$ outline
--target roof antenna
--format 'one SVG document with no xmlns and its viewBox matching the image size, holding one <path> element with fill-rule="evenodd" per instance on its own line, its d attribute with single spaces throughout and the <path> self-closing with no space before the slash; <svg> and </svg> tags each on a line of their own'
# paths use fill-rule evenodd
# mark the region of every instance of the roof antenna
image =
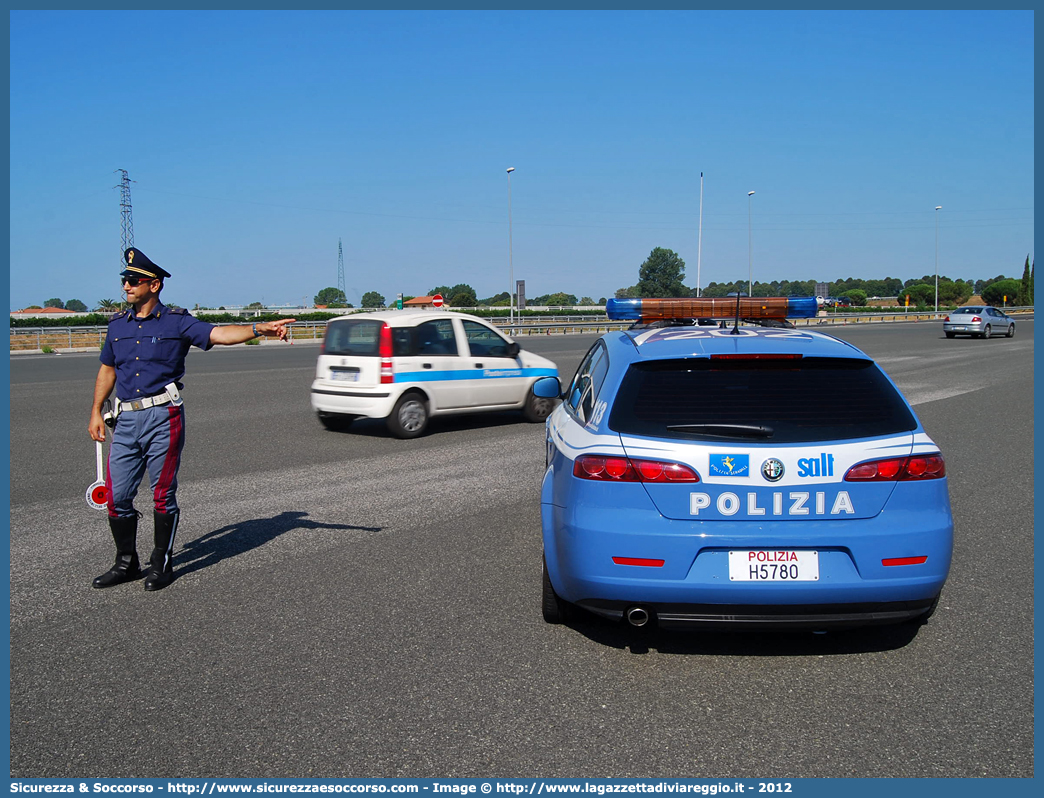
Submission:
<svg viewBox="0 0 1044 798">
<path fill-rule="evenodd" d="M 730 333 L 732 335 L 739 335 L 738 326 L 740 318 L 740 305 L 741 297 L 746 296 L 743 292 L 736 292 L 734 294 L 729 292 L 728 296 L 731 296 L 735 295 L 737 300 L 735 322 L 734 326 Z"/>
</svg>

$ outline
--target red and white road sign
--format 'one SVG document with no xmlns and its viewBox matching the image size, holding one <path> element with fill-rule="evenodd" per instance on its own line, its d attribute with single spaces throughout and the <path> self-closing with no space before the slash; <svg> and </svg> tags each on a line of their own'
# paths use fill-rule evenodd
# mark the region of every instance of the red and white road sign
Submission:
<svg viewBox="0 0 1044 798">
<path fill-rule="evenodd" d="M 442 307 L 444 302 L 443 295 L 437 294 L 432 297 L 432 305 L 437 308 Z"/>
</svg>

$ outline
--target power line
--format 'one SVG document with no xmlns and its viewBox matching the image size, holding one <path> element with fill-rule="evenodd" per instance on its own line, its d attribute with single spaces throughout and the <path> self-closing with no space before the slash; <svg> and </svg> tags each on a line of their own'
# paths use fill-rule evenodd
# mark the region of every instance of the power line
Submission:
<svg viewBox="0 0 1044 798">
<path fill-rule="evenodd" d="M 824 213 L 776 213 L 765 211 L 762 219 L 804 219 L 803 223 L 797 225 L 787 222 L 785 227 L 763 228 L 795 231 L 864 230 L 884 230 L 925 229 L 933 226 L 933 221 L 915 221 L 924 214 L 919 211 L 859 211 Z M 648 222 L 638 218 L 622 221 L 601 220 L 583 221 L 522 221 L 517 224 L 528 227 L 585 229 L 688 230 L 690 225 L 679 220 L 696 216 L 691 211 L 604 210 L 578 210 L 539 208 L 540 213 L 580 214 L 590 216 L 611 216 L 630 215 L 634 217 L 656 216 L 664 221 Z M 499 225 L 500 221 L 476 218 L 463 218 L 402 213 L 382 213 L 358 210 L 277 203 L 146 189 L 155 193 L 228 203 L 322 213 L 341 214 L 393 219 L 484 225 Z M 1010 218 L 1006 219 L 981 219 L 974 222 L 961 222 L 960 227 L 1009 227 L 1033 222 Z M 738 222 L 732 221 L 742 214 L 714 213 L 705 215 L 718 222 L 711 227 L 716 230 L 739 230 Z M 967 214 L 1032 212 L 1032 208 L 990 208 L 953 212 Z M 872 219 L 864 217 L 905 217 L 905 219 Z M 680 217 L 677 223 L 669 217 Z"/>
</svg>

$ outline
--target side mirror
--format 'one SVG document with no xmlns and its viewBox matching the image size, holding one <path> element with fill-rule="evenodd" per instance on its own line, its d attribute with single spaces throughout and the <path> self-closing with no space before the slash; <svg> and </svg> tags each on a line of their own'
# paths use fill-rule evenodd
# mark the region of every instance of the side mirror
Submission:
<svg viewBox="0 0 1044 798">
<path fill-rule="evenodd" d="M 511 341 L 513 342 L 509 342 L 506 348 L 506 356 L 509 357 L 514 358 L 518 356 L 521 350 L 520 346 L 517 342 Z"/>
<path fill-rule="evenodd" d="M 539 398 L 550 399 L 557 399 L 561 397 L 561 385 L 557 377 L 544 377 L 537 380 L 533 385 L 533 394 Z"/>
</svg>

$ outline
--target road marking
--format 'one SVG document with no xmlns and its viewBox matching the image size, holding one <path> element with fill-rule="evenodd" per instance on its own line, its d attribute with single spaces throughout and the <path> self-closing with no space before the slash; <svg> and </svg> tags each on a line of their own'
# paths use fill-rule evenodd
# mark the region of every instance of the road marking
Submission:
<svg viewBox="0 0 1044 798">
<path fill-rule="evenodd" d="M 919 393 L 916 389 L 907 388 L 903 391 L 912 406 L 950 398 L 982 389 L 977 388 L 954 388 L 933 390 L 929 389 Z"/>
</svg>

